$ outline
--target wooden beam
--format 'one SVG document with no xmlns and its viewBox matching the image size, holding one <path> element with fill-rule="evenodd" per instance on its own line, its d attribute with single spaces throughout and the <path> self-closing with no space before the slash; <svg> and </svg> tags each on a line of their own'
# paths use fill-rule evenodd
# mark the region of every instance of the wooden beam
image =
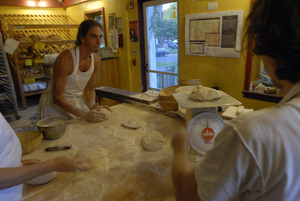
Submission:
<svg viewBox="0 0 300 201">
<path fill-rule="evenodd" d="M 30 0 L 1 0 L 0 2 L 0 6 L 14 6 L 29 7 L 28 5 L 28 1 Z M 62 2 L 58 2 L 58 0 L 46 0 L 44 1 L 48 4 L 46 4 L 46 8 L 51 7 L 57 7 L 61 8 L 63 7 L 63 3 Z M 39 7 L 38 4 L 39 0 L 35 0 L 35 1 L 37 5 L 37 6 L 34 7 Z"/>
</svg>

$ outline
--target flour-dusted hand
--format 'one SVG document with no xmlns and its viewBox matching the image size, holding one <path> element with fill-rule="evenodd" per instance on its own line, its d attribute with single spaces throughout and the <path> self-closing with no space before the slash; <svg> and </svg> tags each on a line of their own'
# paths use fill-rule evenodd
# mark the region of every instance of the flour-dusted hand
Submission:
<svg viewBox="0 0 300 201">
<path fill-rule="evenodd" d="M 53 159 L 54 167 L 55 171 L 68 172 L 74 172 L 91 170 L 91 169 L 95 168 L 94 166 L 89 159 L 77 158 L 73 158 L 69 156 L 61 156 Z"/>
</svg>

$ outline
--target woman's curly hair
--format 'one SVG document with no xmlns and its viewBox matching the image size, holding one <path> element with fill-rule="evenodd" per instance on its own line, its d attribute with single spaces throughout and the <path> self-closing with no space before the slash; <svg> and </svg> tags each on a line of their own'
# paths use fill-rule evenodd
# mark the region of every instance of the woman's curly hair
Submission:
<svg viewBox="0 0 300 201">
<path fill-rule="evenodd" d="M 248 29 L 246 35 L 250 41 L 254 41 L 255 45 L 254 46 L 253 52 L 258 55 L 265 55 L 274 58 L 277 62 L 278 67 L 275 72 L 278 78 L 282 80 L 287 80 L 293 83 L 300 81 L 300 0 L 256 0 L 251 11 L 246 20 Z"/>
</svg>

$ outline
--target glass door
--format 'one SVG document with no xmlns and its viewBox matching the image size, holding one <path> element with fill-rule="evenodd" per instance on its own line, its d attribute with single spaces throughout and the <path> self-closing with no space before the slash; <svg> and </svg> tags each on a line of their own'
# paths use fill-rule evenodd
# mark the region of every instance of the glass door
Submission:
<svg viewBox="0 0 300 201">
<path fill-rule="evenodd" d="M 147 89 L 153 89 L 160 90 L 166 87 L 170 86 L 177 85 L 178 75 L 178 38 L 177 29 L 178 25 L 177 20 L 177 0 L 156 0 L 152 1 L 143 3 L 144 22 L 145 40 L 145 54 L 147 70 L 146 72 L 147 82 Z"/>
</svg>

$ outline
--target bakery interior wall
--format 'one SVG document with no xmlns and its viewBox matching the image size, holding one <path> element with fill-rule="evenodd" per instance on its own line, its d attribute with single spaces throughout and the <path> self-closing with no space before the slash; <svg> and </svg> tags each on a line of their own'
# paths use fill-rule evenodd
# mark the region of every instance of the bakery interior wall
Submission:
<svg viewBox="0 0 300 201">
<path fill-rule="evenodd" d="M 198 1 L 184 0 L 179 2 L 179 27 L 178 31 L 179 37 L 179 47 L 180 77 L 181 79 L 188 78 L 199 78 L 203 85 L 211 87 L 216 86 L 227 93 L 240 101 L 247 108 L 252 108 L 256 109 L 275 105 L 273 103 L 244 98 L 242 92 L 244 87 L 246 60 L 247 55 L 246 50 L 241 53 L 241 57 L 239 59 L 233 58 L 209 57 L 193 56 L 185 55 L 184 40 L 185 34 L 184 26 L 185 28 L 185 15 L 209 12 L 214 12 L 234 10 L 244 10 L 244 20 L 249 13 L 250 9 L 250 0 L 223 0 L 213 1 L 218 3 L 218 9 L 214 11 L 207 11 L 207 4 L 212 1 Z M 253 57 L 253 65 L 259 63 L 257 57 Z M 251 74 L 257 73 L 257 71 L 253 70 Z M 257 70 L 257 65 L 252 67 Z M 243 35 L 245 32 L 243 29 Z"/>
<path fill-rule="evenodd" d="M 248 15 L 250 6 L 250 0 L 224 0 L 220 1 L 204 0 L 199 1 L 185 0 L 178 0 L 178 27 L 179 49 L 178 55 L 179 61 L 179 79 L 200 78 L 203 85 L 211 87 L 216 86 L 237 99 L 242 102 L 245 107 L 257 109 L 274 105 L 273 103 L 245 98 L 244 99 L 242 93 L 244 86 L 246 59 L 246 51 L 241 53 L 241 58 L 237 59 L 231 58 L 209 57 L 191 56 L 185 55 L 184 40 L 185 15 L 208 12 L 206 8 L 209 2 L 218 2 L 218 9 L 213 12 L 244 9 L 244 18 Z M 108 36 L 108 13 L 115 13 L 117 17 L 122 17 L 123 31 L 123 39 L 124 47 L 118 49 L 118 53 L 114 55 L 118 57 L 119 78 L 120 88 L 127 90 L 138 92 L 142 92 L 140 55 L 131 55 L 132 50 L 139 50 L 139 43 L 130 43 L 129 38 L 129 21 L 138 20 L 138 15 L 137 0 L 134 0 L 134 9 L 128 9 L 130 0 L 98 0 L 93 1 L 89 1 L 71 6 L 66 8 L 38 8 L 18 7 L 10 6 L 0 7 L 0 14 L 20 14 L 67 14 L 79 23 L 84 19 L 84 11 L 92 10 L 104 7 L 105 11 L 106 27 L 106 31 L 108 43 L 110 46 L 110 40 Z M 136 66 L 131 62 L 134 57 L 136 60 Z M 258 64 L 257 59 L 255 56 L 253 64 Z M 254 75 L 258 71 L 252 70 L 252 79 Z M 257 67 L 252 68 L 257 70 Z"/>
</svg>

